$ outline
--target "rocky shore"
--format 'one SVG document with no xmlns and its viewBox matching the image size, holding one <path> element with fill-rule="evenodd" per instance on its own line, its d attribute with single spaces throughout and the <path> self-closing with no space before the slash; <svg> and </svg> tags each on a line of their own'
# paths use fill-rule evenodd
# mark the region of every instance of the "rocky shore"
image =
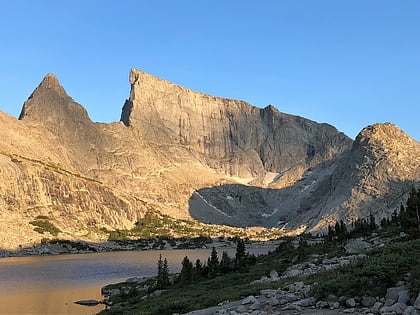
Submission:
<svg viewBox="0 0 420 315">
<path fill-rule="evenodd" d="M 69 254 L 80 254 L 106 252 L 125 251 L 155 250 L 189 249 L 210 248 L 214 247 L 219 248 L 228 247 L 232 248 L 236 246 L 234 240 L 226 238 L 217 238 L 215 239 L 207 238 L 164 239 L 157 239 L 139 240 L 111 241 L 98 243 L 92 242 L 78 241 L 60 240 L 38 244 L 31 247 L 21 248 L 17 250 L 13 251 L 4 250 L 0 249 L 0 258 L 11 257 L 36 256 L 60 255 Z M 248 242 L 250 247 L 255 248 L 267 248 L 267 251 L 276 247 L 280 241 L 274 240 L 275 241 L 257 242 Z"/>
</svg>

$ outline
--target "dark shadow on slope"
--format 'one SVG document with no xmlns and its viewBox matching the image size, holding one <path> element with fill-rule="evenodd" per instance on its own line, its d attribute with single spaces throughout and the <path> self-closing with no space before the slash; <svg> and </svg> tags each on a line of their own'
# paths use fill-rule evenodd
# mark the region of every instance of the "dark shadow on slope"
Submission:
<svg viewBox="0 0 420 315">
<path fill-rule="evenodd" d="M 330 217 L 335 223 L 336 218 L 342 219 L 348 224 L 352 223 L 350 216 L 362 218 L 367 218 L 371 212 L 375 216 L 378 224 L 382 218 L 391 216 L 392 212 L 405 202 L 412 187 L 420 187 L 420 182 L 409 181 L 388 183 L 386 190 L 388 192 L 383 196 L 373 196 L 361 205 L 359 210 L 351 213 L 340 205 L 351 197 L 352 191 L 355 187 L 348 176 L 341 174 L 333 173 L 316 180 L 310 176 L 304 178 L 292 186 L 281 189 L 264 188 L 237 184 L 230 184 L 201 189 L 193 193 L 189 201 L 189 213 L 195 219 L 206 224 L 218 224 L 236 227 L 249 227 L 253 226 L 274 227 L 289 229 L 295 229 L 303 225 L 309 228 L 313 227 L 324 217 Z"/>
</svg>

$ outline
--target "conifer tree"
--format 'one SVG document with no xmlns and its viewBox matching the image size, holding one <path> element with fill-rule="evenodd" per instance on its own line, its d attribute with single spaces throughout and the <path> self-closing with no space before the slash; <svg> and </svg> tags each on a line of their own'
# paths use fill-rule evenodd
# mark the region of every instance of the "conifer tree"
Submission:
<svg viewBox="0 0 420 315">
<path fill-rule="evenodd" d="M 210 258 L 208 260 L 209 276 L 211 277 L 215 275 L 216 275 L 219 270 L 219 262 L 217 252 L 215 248 L 213 246 Z"/>
<path fill-rule="evenodd" d="M 192 283 L 193 279 L 193 265 L 191 261 L 189 260 L 187 256 L 185 256 L 182 262 L 182 268 L 178 279 L 181 284 L 187 284 Z"/>
<path fill-rule="evenodd" d="M 231 259 L 226 251 L 223 251 L 222 256 L 220 263 L 220 270 L 222 273 L 226 273 L 230 271 L 231 269 L 231 264 L 232 260 Z"/>
<path fill-rule="evenodd" d="M 237 244 L 235 258 L 235 267 L 239 269 L 241 269 L 245 266 L 246 262 L 246 258 L 245 245 L 244 240 L 238 238 L 237 240 Z"/>
<path fill-rule="evenodd" d="M 168 262 L 166 258 L 163 261 L 161 254 L 159 255 L 158 264 L 157 284 L 157 289 L 164 289 L 168 287 L 169 285 L 169 275 Z"/>
</svg>

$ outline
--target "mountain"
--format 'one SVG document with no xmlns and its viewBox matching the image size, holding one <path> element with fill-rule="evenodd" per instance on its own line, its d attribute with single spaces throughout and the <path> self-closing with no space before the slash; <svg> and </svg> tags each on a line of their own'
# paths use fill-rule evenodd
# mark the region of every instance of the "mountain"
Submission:
<svg viewBox="0 0 420 315">
<path fill-rule="evenodd" d="M 390 217 L 394 210 L 399 210 L 399 206 L 405 202 L 411 189 L 420 185 L 420 143 L 411 138 L 396 126 L 389 123 L 367 126 L 358 135 L 350 151 L 344 153 L 331 160 L 309 169 L 303 175 L 301 179 L 293 185 L 280 189 L 266 188 L 236 184 L 231 184 L 199 190 L 190 200 L 192 216 L 208 222 L 240 226 L 256 224 L 294 229 L 303 226 L 308 231 L 325 231 L 329 225 L 334 225 L 336 221 L 343 220 L 347 225 L 359 218 L 367 218 L 370 214 L 374 215 L 377 222 L 384 218 Z"/>
<path fill-rule="evenodd" d="M 159 213 L 186 220 L 243 227 L 248 226 L 283 227 L 287 229 L 304 228 L 315 231 L 324 229 L 329 222 L 339 219 L 349 222 L 354 218 L 374 213 L 378 218 L 388 215 L 405 197 L 411 186 L 419 184 L 419 143 L 391 124 L 379 124 L 365 128 L 354 142 L 331 126 L 280 112 L 271 105 L 261 109 L 241 101 L 212 96 L 193 91 L 134 69 L 130 73 L 131 92 L 123 107 L 120 121 L 108 124 L 92 122 L 84 108 L 70 97 L 53 74 L 48 74 L 23 105 L 19 120 L 0 111 L 0 248 L 14 248 L 35 243 L 46 237 L 99 240 L 106 238 L 105 229 L 129 229 L 147 213 Z M 39 221 L 55 225 L 61 232 L 57 235 L 41 234 L 36 231 Z"/>
</svg>

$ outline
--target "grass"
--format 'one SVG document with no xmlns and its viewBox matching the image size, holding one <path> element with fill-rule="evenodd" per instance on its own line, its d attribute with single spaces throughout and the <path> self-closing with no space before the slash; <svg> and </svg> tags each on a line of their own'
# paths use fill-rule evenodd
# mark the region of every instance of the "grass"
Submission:
<svg viewBox="0 0 420 315">
<path fill-rule="evenodd" d="M 411 272 L 413 279 L 411 285 L 413 292 L 418 292 L 420 289 L 420 284 L 418 280 L 420 277 L 420 239 L 411 241 L 392 244 L 387 246 L 370 251 L 367 259 L 360 260 L 350 265 L 342 267 L 336 270 L 310 276 L 308 279 L 311 283 L 318 283 L 315 287 L 314 293 L 316 298 L 321 299 L 326 298 L 330 293 L 339 296 L 384 296 L 388 287 L 394 286 L 404 273 Z"/>
<path fill-rule="evenodd" d="M 34 226 L 35 226 L 34 231 L 39 232 L 37 233 L 43 234 L 47 232 L 54 236 L 56 236 L 62 231 L 49 221 L 48 217 L 44 216 L 38 216 L 34 221 L 30 221 L 29 223 Z"/>
</svg>

